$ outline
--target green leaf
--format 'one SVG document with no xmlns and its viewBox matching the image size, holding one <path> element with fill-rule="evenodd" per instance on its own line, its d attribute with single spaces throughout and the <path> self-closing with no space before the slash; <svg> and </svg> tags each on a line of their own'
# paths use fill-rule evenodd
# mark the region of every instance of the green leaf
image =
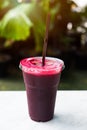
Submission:
<svg viewBox="0 0 87 130">
<path fill-rule="evenodd" d="M 20 13 L 20 10 L 28 16 L 34 24 L 38 23 L 38 21 L 43 22 L 45 22 L 46 18 L 46 13 L 44 9 L 42 8 L 40 4 L 36 3 L 24 3 L 19 5 L 16 7 L 16 11 L 17 9 Z"/>
<path fill-rule="evenodd" d="M 4 17 L 1 21 L 0 26 L 0 36 L 4 37 L 8 39 L 19 40 L 25 40 L 30 34 L 30 29 L 32 26 L 33 25 L 27 16 L 21 11 L 15 10 L 17 9 L 13 9 L 9 11 Z"/>
<path fill-rule="evenodd" d="M 31 3 L 27 4 L 25 3 L 24 5 L 24 3 L 17 6 L 16 8 L 18 11 L 19 13 L 20 10 L 28 16 L 29 19 L 30 17 L 30 21 L 31 20 L 33 24 L 33 29 L 32 27 L 34 35 L 36 44 L 40 43 L 41 44 L 43 43 L 41 43 L 43 38 L 45 33 L 46 21 L 46 14 L 47 14 L 45 10 L 43 9 L 41 5 L 35 2 L 36 3 Z"/>
</svg>

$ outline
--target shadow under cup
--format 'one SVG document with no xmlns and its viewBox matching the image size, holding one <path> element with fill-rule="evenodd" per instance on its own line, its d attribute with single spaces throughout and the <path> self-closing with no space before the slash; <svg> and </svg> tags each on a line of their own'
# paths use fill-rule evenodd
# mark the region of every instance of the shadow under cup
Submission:
<svg viewBox="0 0 87 130">
<path fill-rule="evenodd" d="M 41 121 L 43 122 L 48 121 L 52 119 L 54 114 L 55 102 L 56 98 L 56 94 L 58 87 L 60 79 L 62 69 L 64 65 L 63 61 L 61 60 L 56 59 L 58 58 L 50 58 L 51 60 L 55 59 L 53 60 L 59 60 L 57 61 L 61 64 L 61 68 L 60 71 L 56 72 L 55 70 L 55 73 L 51 71 L 48 70 L 46 74 L 45 72 L 43 75 L 43 72 L 39 73 L 40 74 L 34 73 L 36 72 L 32 70 L 32 74 L 29 69 L 27 70 L 23 62 L 23 60 L 20 62 L 20 64 L 23 74 L 24 81 L 26 89 L 27 94 L 27 98 L 28 104 L 29 114 L 32 120 L 39 121 L 37 122 Z M 25 59 L 24 60 L 27 60 L 28 59 L 28 64 L 29 62 L 29 58 Z M 34 64 L 33 68 L 35 66 Z M 30 67 L 28 66 L 27 66 L 28 68 Z M 35 59 L 37 58 L 36 56 Z M 48 57 L 47 59 L 49 59 Z M 34 61 L 33 63 L 35 63 Z M 25 67 L 25 71 L 24 69 Z"/>
</svg>

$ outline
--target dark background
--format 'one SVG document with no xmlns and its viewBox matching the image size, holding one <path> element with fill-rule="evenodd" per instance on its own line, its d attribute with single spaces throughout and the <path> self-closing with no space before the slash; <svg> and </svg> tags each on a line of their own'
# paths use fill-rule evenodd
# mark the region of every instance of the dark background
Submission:
<svg viewBox="0 0 87 130">
<path fill-rule="evenodd" d="M 50 11 L 52 8 L 55 13 L 53 15 L 53 20 L 51 26 L 52 26 L 50 30 L 49 31 L 49 36 L 48 43 L 47 56 L 50 56 L 59 58 L 63 60 L 65 64 L 65 68 L 63 72 L 62 71 L 61 79 L 59 87 L 60 90 L 87 90 L 87 6 L 81 9 L 75 2 L 68 0 L 49 0 Z M 19 63 L 22 58 L 33 56 L 40 56 L 42 55 L 42 51 L 43 41 L 44 36 L 41 36 L 45 33 L 41 32 L 39 33 L 37 29 L 41 27 L 42 30 L 44 25 L 43 23 L 41 26 L 37 23 L 36 22 L 37 27 L 35 25 L 34 28 L 36 27 L 36 31 L 34 34 L 33 28 L 31 28 L 30 32 L 30 36 L 25 39 L 27 40 L 18 40 L 18 41 L 10 39 L 7 39 L 3 36 L 0 36 L 0 90 L 23 90 L 25 89 L 22 77 L 21 69 L 20 71 L 19 67 Z M 10 0 L 8 6 L 4 7 L 0 7 L 0 20 L 2 20 L 5 14 L 14 7 L 18 6 L 21 2 Z M 31 2 L 33 1 L 25 0 L 21 3 Z M 41 14 L 38 14 L 38 22 L 41 17 Z M 39 4 L 42 2 L 39 0 L 37 0 L 37 4 Z M 39 40 L 38 45 L 36 39 L 38 38 Z M 56 9 L 57 7 L 56 7 L 58 3 L 58 9 Z M 35 37 L 35 33 L 38 35 Z M 43 4 L 43 8 L 45 7 Z M 32 15 L 35 13 L 34 11 Z M 6 39 L 7 40 L 7 44 L 6 41 Z M 21 25 L 22 27 L 22 22 Z"/>
</svg>

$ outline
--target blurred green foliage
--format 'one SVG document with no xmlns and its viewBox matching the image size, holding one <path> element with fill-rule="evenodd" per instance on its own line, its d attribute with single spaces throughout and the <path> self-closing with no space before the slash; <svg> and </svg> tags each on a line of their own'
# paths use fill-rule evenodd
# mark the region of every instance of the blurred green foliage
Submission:
<svg viewBox="0 0 87 130">
<path fill-rule="evenodd" d="M 9 42 L 7 42 L 7 40 L 10 40 L 12 42 L 12 41 L 23 40 L 27 39 L 30 35 L 30 29 L 34 30 L 33 31 L 33 34 L 35 38 L 35 43 L 37 44 L 36 49 L 37 50 L 39 50 L 41 45 L 40 46 L 42 38 L 43 39 L 45 31 L 45 26 L 46 16 L 49 11 L 50 11 L 52 18 L 51 20 L 54 20 L 54 16 L 58 10 L 58 4 L 55 6 L 51 8 L 50 7 L 50 2 L 49 0 L 45 0 L 38 3 L 38 2 L 33 0 L 29 3 L 18 3 L 17 5 L 17 2 L 12 3 L 11 9 L 10 7 L 7 12 L 5 12 L 2 18 L 1 20 L 0 18 L 0 36 L 6 38 L 6 42 L 7 43 L 12 44 Z M 7 1 L 8 3 L 7 7 L 8 5 L 9 7 L 12 1 L 13 0 L 8 0 L 8 1 L 5 0 L 1 2 L 1 6 L 2 4 L 3 6 Z M 3 8 L 4 10 L 6 9 L 4 5 Z"/>
<path fill-rule="evenodd" d="M 67 36 L 67 25 L 70 21 L 71 22 L 73 26 L 72 30 L 75 32 L 76 32 L 77 26 L 81 26 L 82 23 L 87 16 L 87 6 L 84 10 L 80 11 L 81 12 L 75 10 L 74 8 L 77 8 L 77 5 L 71 0 L 30 0 L 30 2 L 26 2 L 26 0 L 22 0 L 25 2 L 19 2 L 16 0 L 0 0 L 0 37 L 1 37 L 5 38 L 5 42 L 2 44 L 6 46 L 13 45 L 11 44 L 15 41 L 26 40 L 27 38 L 32 37 L 32 33 L 35 40 L 35 48 L 37 52 L 41 51 L 43 41 L 46 27 L 46 19 L 47 13 L 50 13 L 51 15 L 50 29 L 49 32 L 50 32 L 49 37 L 52 39 L 50 44 L 53 44 L 54 44 L 55 47 L 61 48 L 61 46 L 64 46 L 64 48 L 68 47 L 69 44 L 73 39 Z M 54 42 L 52 43 L 53 39 L 55 40 L 56 44 Z"/>
</svg>

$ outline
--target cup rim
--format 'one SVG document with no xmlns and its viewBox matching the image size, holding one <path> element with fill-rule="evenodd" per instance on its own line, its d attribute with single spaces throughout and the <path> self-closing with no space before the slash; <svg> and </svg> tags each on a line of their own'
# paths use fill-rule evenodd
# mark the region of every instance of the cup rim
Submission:
<svg viewBox="0 0 87 130">
<path fill-rule="evenodd" d="M 30 69 L 26 65 L 24 65 L 22 63 L 24 60 L 29 61 L 33 59 L 40 58 L 40 59 L 42 58 L 41 56 L 29 57 L 28 58 L 25 58 L 20 61 L 19 67 L 22 71 L 24 71 L 24 72 L 30 72 Z M 46 59 L 53 59 L 53 60 L 56 60 L 59 61 L 60 64 L 59 66 L 60 66 L 60 69 L 59 72 L 57 72 L 58 73 L 64 70 L 65 67 L 65 65 L 64 65 L 64 61 L 58 58 L 55 57 L 46 57 Z M 55 67 L 54 70 L 55 70 Z M 59 69 L 59 68 L 56 68 Z M 58 67 L 58 66 L 57 66 Z M 53 68 L 52 68 L 53 69 Z"/>
</svg>

